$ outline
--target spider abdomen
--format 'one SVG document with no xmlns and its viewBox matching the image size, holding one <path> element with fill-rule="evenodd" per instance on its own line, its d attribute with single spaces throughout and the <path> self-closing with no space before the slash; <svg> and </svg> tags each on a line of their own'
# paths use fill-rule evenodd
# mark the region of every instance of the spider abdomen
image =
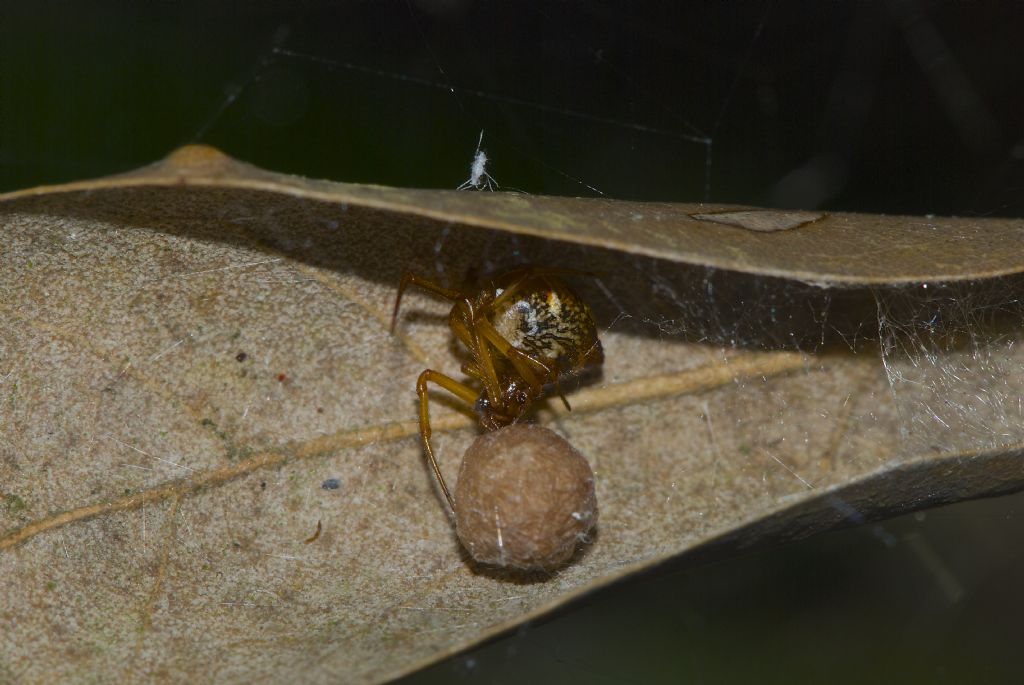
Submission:
<svg viewBox="0 0 1024 685">
<path fill-rule="evenodd" d="M 506 302 L 500 302 L 502 288 L 495 290 L 496 301 L 500 303 L 492 313 L 494 327 L 512 346 L 541 361 L 556 363 L 564 371 L 572 370 L 600 360 L 600 347 L 594 322 L 588 306 L 563 284 L 537 279 L 518 292 Z"/>
</svg>

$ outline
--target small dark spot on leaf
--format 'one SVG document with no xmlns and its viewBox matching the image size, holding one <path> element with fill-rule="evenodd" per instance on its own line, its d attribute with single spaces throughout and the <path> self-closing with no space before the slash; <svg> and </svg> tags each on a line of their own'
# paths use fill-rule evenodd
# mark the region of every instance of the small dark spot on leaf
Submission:
<svg viewBox="0 0 1024 685">
<path fill-rule="evenodd" d="M 315 532 L 311 537 L 307 538 L 304 542 L 306 544 L 312 543 L 320 537 L 322 530 L 322 521 L 318 520 Z"/>
<path fill-rule="evenodd" d="M 321 487 L 326 490 L 335 490 L 340 488 L 340 483 L 339 479 L 335 478 L 330 478 L 323 481 Z"/>
<path fill-rule="evenodd" d="M 248 357 L 247 353 L 243 352 L 245 351 L 241 351 L 235 356 L 236 361 L 241 362 L 245 362 Z"/>
</svg>

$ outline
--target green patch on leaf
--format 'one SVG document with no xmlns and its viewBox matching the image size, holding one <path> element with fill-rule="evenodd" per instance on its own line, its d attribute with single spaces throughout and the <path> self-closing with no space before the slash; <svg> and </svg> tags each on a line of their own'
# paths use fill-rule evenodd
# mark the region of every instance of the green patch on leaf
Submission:
<svg viewBox="0 0 1024 685">
<path fill-rule="evenodd" d="M 3 495 L 3 503 L 6 514 L 12 516 L 16 516 L 27 508 L 25 501 L 17 495 L 10 493 Z"/>
</svg>

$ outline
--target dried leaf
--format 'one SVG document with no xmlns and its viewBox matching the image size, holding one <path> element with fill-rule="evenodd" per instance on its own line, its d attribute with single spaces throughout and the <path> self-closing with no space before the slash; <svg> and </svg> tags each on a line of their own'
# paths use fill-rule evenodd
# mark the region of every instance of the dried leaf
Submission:
<svg viewBox="0 0 1024 685">
<path fill-rule="evenodd" d="M 824 218 L 826 214 L 818 212 L 770 210 L 760 209 L 756 210 L 727 211 L 714 213 L 701 213 L 690 215 L 695 219 L 739 227 L 755 231 L 770 232 L 794 229 Z"/>
<path fill-rule="evenodd" d="M 1015 281 L 977 279 L 1019 273 L 1023 221 L 830 215 L 765 233 L 693 217 L 745 209 L 354 186 L 278 176 L 193 146 L 152 167 L 119 177 L 3 196 L 0 356 L 0 614 L 11 627 L 0 636 L 0 680 L 100 680 L 368 682 L 389 679 L 452 653 L 617 578 L 710 542 L 736 547 L 943 502 L 1021 488 L 1020 318 Z M 460 550 L 422 457 L 415 419 L 414 379 L 425 366 L 454 373 L 460 361 L 444 323 L 445 305 L 412 292 L 396 337 L 387 332 L 396 283 L 406 268 L 456 284 L 465 273 L 523 261 L 574 266 L 597 275 L 576 279 L 603 326 L 607 361 L 602 374 L 571 394 L 572 414 L 550 403 L 535 418 L 567 436 L 595 467 L 601 514 L 597 541 L 564 570 L 552 576 L 507 577 L 473 566 Z M 475 431 L 472 416 L 439 396 L 433 405 L 436 447 L 450 482 Z"/>
</svg>

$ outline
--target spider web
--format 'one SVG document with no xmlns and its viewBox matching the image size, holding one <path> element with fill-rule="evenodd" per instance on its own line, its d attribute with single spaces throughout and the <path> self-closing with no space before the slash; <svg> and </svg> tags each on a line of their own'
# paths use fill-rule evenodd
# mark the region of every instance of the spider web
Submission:
<svg viewBox="0 0 1024 685">
<path fill-rule="evenodd" d="M 487 168 L 498 180 L 523 192 L 642 199 L 710 199 L 712 192 L 713 135 L 707 131 L 717 127 L 730 100 L 726 92 L 715 111 L 703 112 L 703 128 L 684 116 L 678 94 L 666 98 L 631 76 L 585 36 L 568 31 L 557 53 L 570 66 L 554 70 L 543 59 L 525 60 L 524 50 L 515 53 L 517 71 L 502 62 L 500 33 L 459 32 L 461 45 L 447 45 L 456 29 L 442 27 L 464 20 L 454 8 L 450 17 L 442 3 L 415 6 L 406 0 L 387 2 L 391 44 L 403 47 L 393 55 L 374 50 L 371 57 L 358 40 L 326 43 L 311 28 L 312 18 L 274 32 L 252 67 L 224 88 L 225 94 L 191 138 L 230 149 L 255 131 L 287 128 L 295 117 L 311 118 L 311 101 L 326 103 L 325 110 L 341 117 L 337 122 L 313 121 L 326 139 L 337 139 L 332 168 L 323 176 L 403 186 L 456 187 L 468 179 L 479 133 L 484 131 L 483 146 L 493 164 Z M 526 9 L 533 23 L 558 25 L 565 17 L 551 17 L 552 10 Z M 358 135 L 345 139 L 345 131 L 363 132 L 390 128 L 390 137 L 366 142 Z M 610 92 L 622 99 L 613 107 L 602 106 Z M 484 17 L 482 23 L 501 27 L 502 17 Z M 589 82 L 582 91 L 577 79 L 583 68 Z M 267 140 L 263 153 L 273 152 L 273 140 Z M 627 177 L 618 171 L 624 165 L 633 169 Z M 367 152 L 356 160 L 354 151 Z"/>
<path fill-rule="evenodd" d="M 1019 353 L 1023 312 L 1018 296 L 1019 283 L 924 284 L 910 291 L 884 291 L 877 294 L 880 354 L 891 389 L 901 413 L 901 434 L 909 450 L 928 450 L 965 453 L 1018 447 L 1024 437 L 1024 409 L 1022 405 L 1024 360 Z"/>
</svg>

